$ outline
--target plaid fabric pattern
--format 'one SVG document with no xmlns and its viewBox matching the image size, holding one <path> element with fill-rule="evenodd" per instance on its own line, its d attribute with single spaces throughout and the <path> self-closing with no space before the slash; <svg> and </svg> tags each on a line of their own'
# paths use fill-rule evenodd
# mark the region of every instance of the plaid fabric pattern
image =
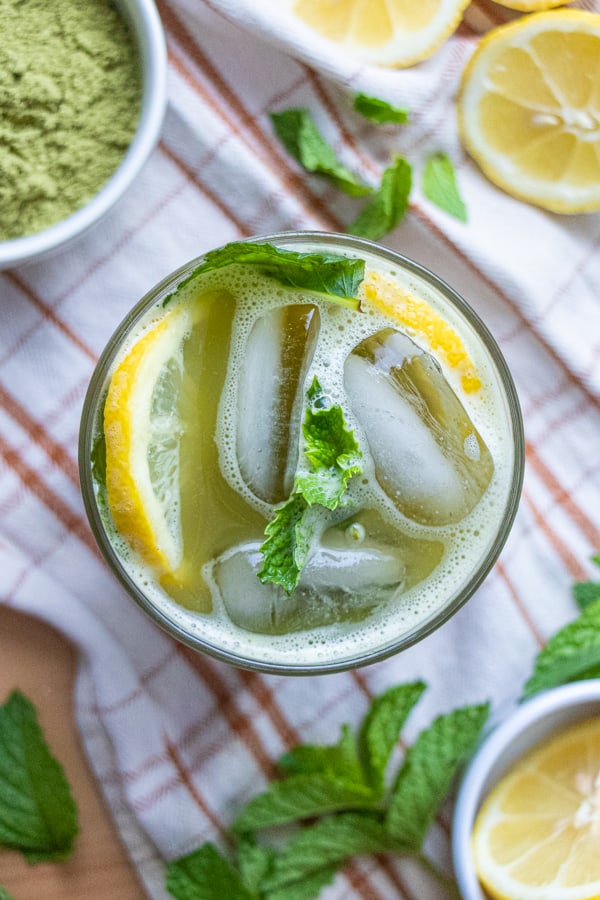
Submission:
<svg viewBox="0 0 600 900">
<path fill-rule="evenodd" d="M 459 30 L 429 62 L 408 71 L 384 72 L 325 55 L 319 48 L 301 46 L 295 34 L 251 0 L 157 0 L 168 39 L 170 104 L 161 142 L 126 197 L 95 229 L 52 258 L 0 274 L 0 602 L 43 618 L 67 635 L 81 651 L 75 708 L 85 747 L 122 837 L 151 898 L 165 898 L 164 862 L 211 839 L 227 848 L 227 830 L 238 807 L 272 778 L 276 757 L 299 741 L 334 741 L 341 723 L 357 724 L 373 696 L 395 682 L 423 678 L 431 686 L 405 729 L 407 742 L 438 712 L 491 698 L 497 716 L 513 704 L 546 637 L 577 614 L 570 593 L 571 582 L 595 577 L 588 558 L 600 549 L 600 216 L 558 217 L 514 201 L 491 186 L 459 148 L 452 102 L 460 74 L 481 33 L 513 14 L 486 0 L 472 3 Z M 293 106 L 308 107 L 344 162 L 374 184 L 394 151 L 413 162 L 417 176 L 409 214 L 384 243 L 427 265 L 461 292 L 489 326 L 507 359 L 522 401 L 527 443 L 526 477 L 520 511 L 499 562 L 471 602 L 437 632 L 400 656 L 357 672 L 300 679 L 245 673 L 186 650 L 158 631 L 126 596 L 100 558 L 82 509 L 76 460 L 80 408 L 97 356 L 125 312 L 158 280 L 191 257 L 239 237 L 293 229 L 343 230 L 356 214 L 356 203 L 301 171 L 273 138 L 268 112 Z M 323 894 L 328 900 L 438 897 L 421 873 L 399 859 L 367 858 L 351 864 Z M 418 173 L 426 155 L 440 149 L 452 155 L 470 216 L 466 226 L 448 218 L 420 195 Z M 372 126 L 352 111 L 350 96 L 359 89 L 411 108 L 411 124 L 402 128 Z M 449 805 L 432 828 L 432 848 L 443 863 L 449 859 Z M 574 6 L 600 11 L 600 3 L 580 2 Z"/>
</svg>

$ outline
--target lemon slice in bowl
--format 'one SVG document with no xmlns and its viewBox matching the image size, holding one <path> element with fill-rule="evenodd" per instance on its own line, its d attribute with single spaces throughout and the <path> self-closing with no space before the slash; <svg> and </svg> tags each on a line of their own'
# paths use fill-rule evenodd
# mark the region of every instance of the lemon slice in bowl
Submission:
<svg viewBox="0 0 600 900">
<path fill-rule="evenodd" d="M 572 213 L 600 210 L 600 15 L 576 10 L 557 10 L 552 12 L 535 13 L 493 30 L 480 43 L 463 74 L 458 100 L 459 131 L 464 145 L 491 181 L 513 196 L 555 212 Z"/>
<path fill-rule="evenodd" d="M 503 900 L 589 900 L 600 897 L 600 718 L 577 724 L 545 742 L 519 760 L 494 788 L 481 809 L 475 824 L 472 846 L 475 869 L 481 882 L 491 897 Z"/>
<path fill-rule="evenodd" d="M 181 562 L 183 546 L 180 518 L 179 468 L 179 443 L 182 427 L 178 411 L 178 401 L 183 374 L 183 343 L 191 328 L 191 314 L 185 307 L 172 312 L 139 338 L 115 369 L 109 386 L 104 413 L 104 428 L 106 444 L 106 477 L 108 505 L 117 531 L 135 553 L 159 575 L 171 574 Z"/>
<path fill-rule="evenodd" d="M 470 0 L 286 0 L 286 4 L 297 18 L 344 50 L 347 54 L 370 64 L 393 67 L 410 66 L 431 56 L 457 27 Z"/>
</svg>

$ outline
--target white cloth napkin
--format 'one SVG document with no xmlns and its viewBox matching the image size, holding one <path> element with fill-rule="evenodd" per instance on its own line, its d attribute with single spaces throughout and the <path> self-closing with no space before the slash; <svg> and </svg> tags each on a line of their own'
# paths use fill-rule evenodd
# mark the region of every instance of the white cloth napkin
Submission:
<svg viewBox="0 0 600 900">
<path fill-rule="evenodd" d="M 431 686 L 405 728 L 408 741 L 439 712 L 491 698 L 496 716 L 514 704 L 543 640 L 576 615 L 569 585 L 595 576 L 588 559 L 600 546 L 600 215 L 558 217 L 515 201 L 488 183 L 458 145 L 453 101 L 457 80 L 481 32 L 506 17 L 492 2 L 472 3 L 457 34 L 428 62 L 407 71 L 382 71 L 348 60 L 288 23 L 275 0 L 158 0 L 168 39 L 170 63 L 170 106 L 160 145 L 126 197 L 95 230 L 52 258 L 0 275 L 0 510 L 0 599 L 7 605 L 43 618 L 68 636 L 80 650 L 75 710 L 86 750 L 124 842 L 151 898 L 165 898 L 164 862 L 209 840 L 220 843 L 238 808 L 268 783 L 277 756 L 299 741 L 334 742 L 342 722 L 357 725 L 374 694 L 397 682 L 422 678 Z M 102 563 L 85 518 L 77 481 L 77 437 L 82 401 L 97 356 L 123 315 L 157 280 L 191 257 L 239 237 L 302 228 L 341 231 L 357 215 L 356 203 L 301 171 L 274 139 L 267 113 L 294 106 L 307 107 L 344 162 L 376 184 L 393 151 L 402 153 L 415 165 L 415 188 L 408 216 L 383 243 L 429 266 L 462 293 L 489 326 L 507 358 L 521 398 L 527 437 L 527 469 L 522 503 L 509 542 L 484 585 L 460 613 L 421 644 L 388 661 L 354 672 L 310 678 L 288 678 L 245 673 L 179 647 L 145 618 Z M 351 864 L 323 894 L 323 898 L 435 898 L 443 895 L 412 866 L 399 859 L 366 858 Z M 468 226 L 453 220 L 420 196 L 419 171 L 427 154 L 442 149 L 452 156 L 469 213 Z M 358 89 L 411 108 L 411 123 L 401 128 L 372 126 L 351 110 L 351 97 Z M 449 863 L 449 808 L 433 826 L 434 851 L 444 865 Z"/>
</svg>

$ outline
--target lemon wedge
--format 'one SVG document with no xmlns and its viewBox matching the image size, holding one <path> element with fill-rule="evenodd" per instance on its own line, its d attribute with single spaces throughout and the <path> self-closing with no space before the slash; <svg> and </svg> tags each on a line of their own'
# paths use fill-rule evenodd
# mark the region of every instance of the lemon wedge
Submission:
<svg viewBox="0 0 600 900">
<path fill-rule="evenodd" d="M 442 358 L 449 367 L 456 370 L 460 377 L 462 387 L 465 393 L 473 393 L 480 390 L 482 384 L 475 367 L 460 337 L 448 322 L 426 301 L 401 289 L 396 281 L 381 273 L 367 269 L 363 286 L 365 304 L 361 303 L 361 308 L 371 307 L 378 310 L 399 324 L 411 336 L 424 339 L 432 352 Z"/>
<path fill-rule="evenodd" d="M 513 196 L 556 212 L 571 213 L 600 209 L 600 15 L 576 10 L 557 10 L 552 12 L 535 13 L 493 30 L 480 43 L 464 72 L 458 99 L 459 132 L 465 146 L 491 181 Z"/>
<path fill-rule="evenodd" d="M 431 56 L 458 26 L 469 0 L 285 0 L 292 13 L 305 24 L 340 47 L 350 55 L 370 64 L 393 67 L 404 67 L 412 65 Z"/>
<path fill-rule="evenodd" d="M 191 316 L 186 307 L 175 309 L 139 338 L 116 368 L 111 378 L 104 411 L 104 426 L 106 445 L 106 476 L 108 505 L 117 531 L 135 553 L 159 575 L 172 573 L 181 562 L 183 547 L 180 518 L 179 465 L 179 444 L 182 428 L 178 412 L 178 399 L 181 387 L 183 363 L 183 344 L 191 326 Z"/>
<path fill-rule="evenodd" d="M 479 878 L 491 897 L 503 900 L 591 900 L 600 896 L 600 719 L 594 719 L 574 726 L 539 746 L 520 760 L 494 788 L 481 809 L 475 825 L 472 844 L 475 867 Z"/>
</svg>

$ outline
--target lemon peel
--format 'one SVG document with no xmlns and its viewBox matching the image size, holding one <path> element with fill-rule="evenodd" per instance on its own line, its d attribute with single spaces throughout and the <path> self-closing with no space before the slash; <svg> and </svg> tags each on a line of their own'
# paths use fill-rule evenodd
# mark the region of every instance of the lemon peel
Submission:
<svg viewBox="0 0 600 900">
<path fill-rule="evenodd" d="M 367 270 L 363 286 L 365 301 L 370 305 L 398 323 L 412 336 L 424 338 L 432 352 L 439 355 L 451 369 L 455 369 L 459 373 L 462 387 L 465 393 L 474 393 L 481 389 L 482 383 L 462 340 L 449 323 L 428 302 L 401 289 L 395 281 L 379 272 Z"/>
<path fill-rule="evenodd" d="M 180 427 L 177 411 L 177 398 L 169 387 L 169 379 L 176 379 L 184 339 L 189 332 L 191 317 L 188 310 L 183 307 L 172 312 L 155 326 L 140 337 L 121 361 L 112 375 L 104 410 L 104 428 L 106 444 L 106 477 L 108 505 L 117 531 L 133 551 L 160 575 L 172 573 L 182 561 L 182 542 L 178 517 L 179 508 L 178 485 L 178 434 Z M 155 446 L 161 442 L 168 452 L 154 453 Z M 160 460 L 159 470 L 155 460 Z"/>
</svg>

